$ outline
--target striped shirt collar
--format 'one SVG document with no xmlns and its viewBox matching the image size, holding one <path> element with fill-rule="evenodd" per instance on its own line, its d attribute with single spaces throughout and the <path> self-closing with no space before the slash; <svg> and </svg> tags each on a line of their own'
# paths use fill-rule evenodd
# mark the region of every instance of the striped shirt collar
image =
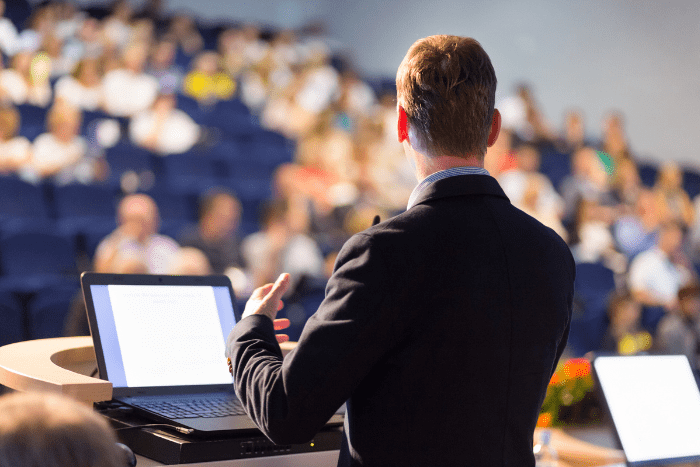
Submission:
<svg viewBox="0 0 700 467">
<path fill-rule="evenodd" d="M 455 176 L 466 175 L 491 175 L 483 168 L 472 166 L 460 166 L 458 167 L 454 167 L 431 174 L 419 183 L 413 190 L 409 198 L 407 210 L 413 207 L 419 195 L 431 184 L 439 180 Z"/>
</svg>

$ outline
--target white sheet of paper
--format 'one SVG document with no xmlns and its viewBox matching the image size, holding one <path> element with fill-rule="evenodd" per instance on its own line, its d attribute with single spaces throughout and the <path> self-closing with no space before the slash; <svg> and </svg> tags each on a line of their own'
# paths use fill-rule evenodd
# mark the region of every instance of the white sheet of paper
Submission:
<svg viewBox="0 0 700 467">
<path fill-rule="evenodd" d="M 225 342 L 219 319 L 213 288 L 197 286 L 165 286 L 161 287 L 126 285 L 109 285 L 108 288 L 128 387 L 204 384 L 226 384 L 232 381 L 224 358 Z"/>
</svg>

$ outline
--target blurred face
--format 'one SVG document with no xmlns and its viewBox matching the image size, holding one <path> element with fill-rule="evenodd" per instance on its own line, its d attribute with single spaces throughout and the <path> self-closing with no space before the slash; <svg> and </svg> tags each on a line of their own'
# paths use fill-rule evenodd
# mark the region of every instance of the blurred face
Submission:
<svg viewBox="0 0 700 467">
<path fill-rule="evenodd" d="M 670 225 L 672 226 L 667 226 L 662 229 L 659 239 L 659 248 L 666 253 L 670 255 L 676 252 L 679 248 L 682 242 L 682 231 L 676 225 Z"/>
<path fill-rule="evenodd" d="M 234 199 L 227 195 L 220 195 L 215 198 L 210 211 L 207 216 L 207 225 L 210 230 L 210 234 L 220 238 L 231 235 L 237 227 L 240 215 L 240 208 L 238 204 Z"/>
<path fill-rule="evenodd" d="M 144 242 L 149 237 L 157 232 L 158 226 L 158 215 L 157 208 L 153 202 L 148 198 L 137 196 L 125 198 L 120 207 L 120 226 L 125 233 L 140 242 Z"/>
</svg>

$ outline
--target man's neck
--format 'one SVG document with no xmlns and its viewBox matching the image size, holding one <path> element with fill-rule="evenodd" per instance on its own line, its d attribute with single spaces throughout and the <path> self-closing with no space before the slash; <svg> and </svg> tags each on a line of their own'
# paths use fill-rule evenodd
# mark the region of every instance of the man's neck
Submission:
<svg viewBox="0 0 700 467">
<path fill-rule="evenodd" d="M 431 174 L 452 168 L 465 166 L 472 167 L 477 167 L 484 168 L 484 159 L 476 156 L 461 157 L 453 156 L 433 156 L 429 157 L 423 156 L 424 157 L 419 157 L 416 166 L 416 175 L 419 181 L 423 180 Z"/>
</svg>

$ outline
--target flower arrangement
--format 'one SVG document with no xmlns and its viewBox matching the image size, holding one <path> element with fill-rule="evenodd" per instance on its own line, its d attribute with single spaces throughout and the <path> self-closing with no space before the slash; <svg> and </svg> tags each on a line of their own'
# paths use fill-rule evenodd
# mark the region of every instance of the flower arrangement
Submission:
<svg viewBox="0 0 700 467">
<path fill-rule="evenodd" d="M 550 381 L 537 424 L 538 427 L 559 426 L 578 422 L 582 419 L 590 418 L 591 414 L 595 419 L 600 412 L 597 407 L 581 407 L 581 401 L 593 399 L 592 391 L 594 383 L 591 373 L 591 366 L 589 361 L 584 358 L 575 358 L 559 364 Z"/>
</svg>

